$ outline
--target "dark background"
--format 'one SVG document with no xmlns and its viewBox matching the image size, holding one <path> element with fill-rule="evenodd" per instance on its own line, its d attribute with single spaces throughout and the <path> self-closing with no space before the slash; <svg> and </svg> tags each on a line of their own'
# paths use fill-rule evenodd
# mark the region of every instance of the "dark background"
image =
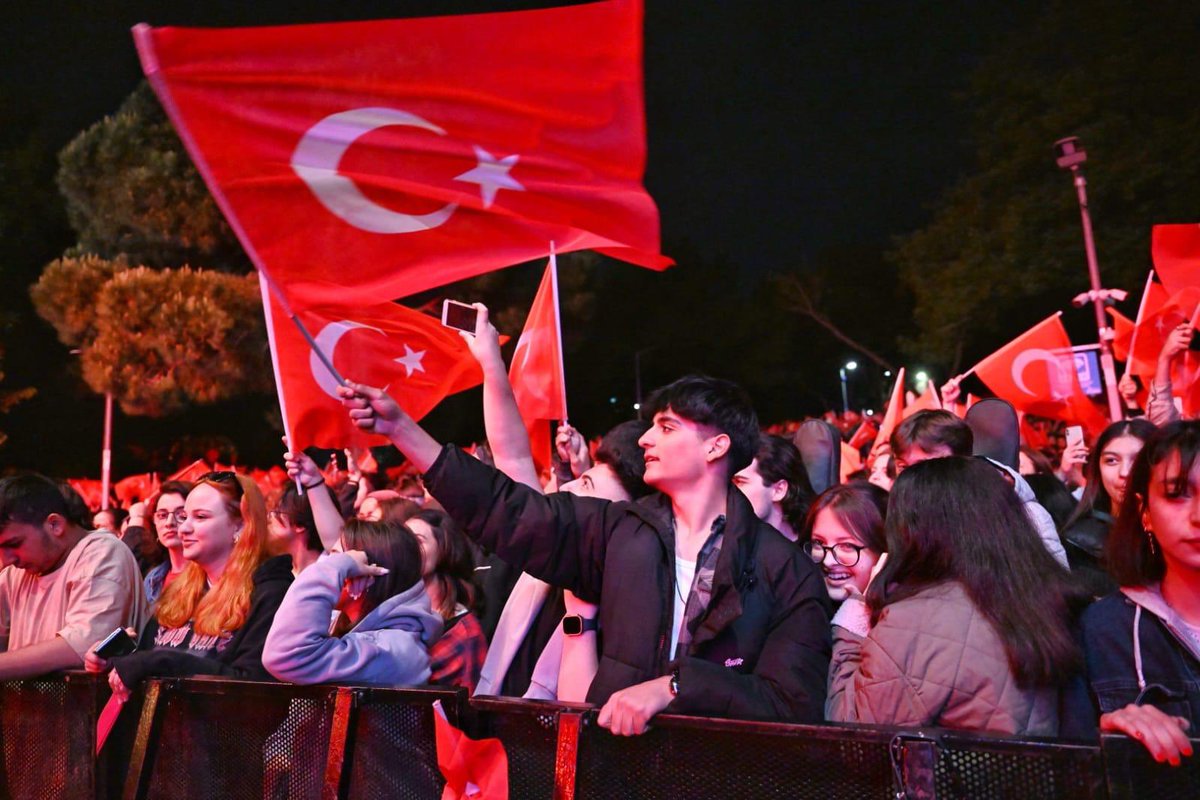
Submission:
<svg viewBox="0 0 1200 800">
<path fill-rule="evenodd" d="M 911 317 L 882 257 L 894 238 L 923 225 L 938 194 L 972 166 L 963 102 L 969 72 L 998 40 L 1030 18 L 1023 4 L 992 2 L 647 2 L 645 62 L 649 155 L 645 184 L 662 212 L 663 250 L 680 265 L 661 275 L 606 261 L 592 314 L 584 321 L 565 316 L 572 421 L 592 434 L 633 413 L 635 353 L 641 352 L 642 383 L 648 389 L 693 368 L 738 379 L 750 389 L 766 422 L 818 412 L 840 402 L 836 365 L 857 354 L 844 345 L 771 306 L 770 273 L 804 271 L 809 262 L 833 251 L 879 271 L 879 284 L 862 286 L 863 297 L 894 306 L 883 325 L 903 329 Z M 103 400 L 84 387 L 68 353 L 31 309 L 27 291 L 45 264 L 74 242 L 53 188 L 54 154 L 83 128 L 114 110 L 142 78 L 128 29 L 135 24 L 213 26 L 275 24 L 515 9 L 551 3 L 407 2 L 343 4 L 270 0 L 184 4 L 122 0 L 93 3 L 57 1 L 7 4 L 0 11 L 6 42 L 0 53 L 1 144 L 28 143 L 29 169 L 3 173 L 4 191 L 22 193 L 20 219 L 8 225 L 0 287 L 0 313 L 5 313 L 5 387 L 36 386 L 40 394 L 0 418 L 11 439 L 0 452 L 0 465 L 34 467 L 62 475 L 98 475 Z M 273 398 L 248 398 L 160 420 L 116 416 L 116 474 L 145 469 L 144 447 L 160 447 L 181 434 L 227 434 L 247 461 L 267 464 L 278 452 L 268 417 Z M 480 435 L 478 394 L 472 391 L 445 404 L 427 420 L 436 434 L 461 441 Z M 857 405 L 875 405 L 885 381 L 865 368 L 852 385 Z M 512 269 L 513 279 L 531 295 L 542 265 Z M 762 314 L 726 316 L 730 297 Z"/>
</svg>

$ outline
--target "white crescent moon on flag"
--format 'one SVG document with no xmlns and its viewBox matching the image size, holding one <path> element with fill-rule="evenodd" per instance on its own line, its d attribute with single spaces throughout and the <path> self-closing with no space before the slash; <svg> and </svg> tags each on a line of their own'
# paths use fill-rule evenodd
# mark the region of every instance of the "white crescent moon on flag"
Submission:
<svg viewBox="0 0 1200 800">
<path fill-rule="evenodd" d="M 1047 366 L 1049 383 L 1052 395 L 1056 399 L 1060 399 L 1060 388 L 1063 366 L 1058 357 L 1053 353 L 1044 349 L 1034 348 L 1023 351 L 1012 362 L 1011 373 L 1013 381 L 1021 391 L 1031 396 L 1038 396 L 1035 392 L 1030 391 L 1023 379 L 1023 373 L 1030 364 L 1036 361 L 1044 361 Z"/>
<path fill-rule="evenodd" d="M 455 203 L 450 203 L 435 211 L 421 215 L 406 214 L 383 207 L 366 197 L 352 179 L 338 173 L 340 161 L 351 144 L 363 135 L 382 127 L 396 125 L 417 127 L 445 136 L 444 130 L 420 117 L 402 110 L 379 107 L 365 107 L 332 114 L 319 121 L 304 134 L 293 153 L 290 163 L 294 171 L 308 186 L 325 208 L 352 226 L 372 233 L 389 234 L 413 233 L 433 229 L 445 223 L 459 206 Z"/>
<path fill-rule="evenodd" d="M 329 323 L 320 330 L 314 338 L 315 344 L 332 362 L 337 345 L 344 334 L 354 329 L 369 329 L 385 335 L 380 329 L 348 320 Z M 321 389 L 332 398 L 340 400 L 337 394 L 338 383 L 313 350 L 309 353 L 309 366 L 314 380 Z"/>
</svg>

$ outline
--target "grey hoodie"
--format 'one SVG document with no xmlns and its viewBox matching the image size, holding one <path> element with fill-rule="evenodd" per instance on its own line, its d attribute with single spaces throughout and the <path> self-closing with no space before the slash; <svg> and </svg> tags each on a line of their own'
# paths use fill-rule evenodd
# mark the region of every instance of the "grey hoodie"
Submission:
<svg viewBox="0 0 1200 800">
<path fill-rule="evenodd" d="M 431 610 L 430 601 L 421 582 L 390 598 L 369 613 L 350 631 L 341 637 L 329 636 L 331 616 L 354 561 L 349 556 L 338 553 L 324 556 L 302 572 L 289 589 L 279 609 L 267 638 L 262 658 L 263 665 L 277 679 L 300 684 L 343 682 L 382 685 L 408 685 L 426 683 L 430 675 L 429 646 L 441 635 L 442 619 Z"/>
</svg>

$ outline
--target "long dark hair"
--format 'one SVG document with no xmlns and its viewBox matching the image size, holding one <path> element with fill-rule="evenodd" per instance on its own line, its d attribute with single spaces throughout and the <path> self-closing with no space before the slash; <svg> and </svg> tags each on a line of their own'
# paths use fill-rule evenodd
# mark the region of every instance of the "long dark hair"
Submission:
<svg viewBox="0 0 1200 800">
<path fill-rule="evenodd" d="M 924 461 L 904 470 L 893 485 L 885 524 L 889 559 L 867 594 L 874 622 L 887 605 L 912 596 L 930 586 L 951 581 L 960 583 L 975 606 L 993 625 L 1004 646 L 1012 672 L 1021 686 L 1048 686 L 1071 675 L 1081 666 L 1081 655 L 1070 630 L 1074 616 L 1087 600 L 1063 567 L 1048 553 L 1012 488 L 993 465 L 981 458 L 947 457 Z"/>
<path fill-rule="evenodd" d="M 1090 453 L 1083 472 L 1086 486 L 1074 510 L 1061 529 L 1065 530 L 1094 510 L 1115 515 L 1117 510 L 1112 508 L 1112 500 L 1104 489 L 1099 464 L 1101 453 L 1113 440 L 1126 436 L 1135 437 L 1144 443 L 1156 432 L 1156 427 L 1151 423 L 1141 418 L 1116 422 L 1107 427 L 1097 439 Z"/>
<path fill-rule="evenodd" d="M 826 508 L 836 515 L 840 523 L 858 539 L 860 543 L 876 553 L 884 553 L 887 549 L 884 525 L 889 494 L 881 488 L 865 481 L 854 481 L 832 486 L 818 496 L 809 508 L 800 533 L 801 543 L 810 541 L 817 516 Z"/>
<path fill-rule="evenodd" d="M 1106 563 L 1113 578 L 1122 586 L 1144 586 L 1161 580 L 1165 574 L 1166 566 L 1160 547 L 1151 545 L 1151 535 L 1142 524 L 1143 514 L 1149 507 L 1150 482 L 1154 468 L 1177 452 L 1180 460 L 1178 478 L 1185 487 L 1190 472 L 1200 455 L 1200 421 L 1176 421 L 1154 432 L 1136 458 L 1125 493 L 1125 499 L 1106 543 Z M 1174 487 L 1167 487 L 1169 495 Z"/>
<path fill-rule="evenodd" d="M 461 604 L 469 610 L 482 613 L 482 592 L 475 581 L 475 558 L 468 539 L 444 510 L 424 509 L 407 518 L 421 520 L 430 526 L 440 554 L 431 577 L 438 585 L 441 602 L 436 610 L 447 620 L 454 618 L 456 606 Z"/>
<path fill-rule="evenodd" d="M 364 594 L 364 616 L 390 598 L 407 590 L 420 581 L 422 562 L 420 546 L 415 536 L 399 522 L 385 520 L 377 521 L 367 521 L 352 519 L 345 523 L 342 534 L 342 543 L 345 550 L 363 550 L 371 563 L 389 569 L 388 574 L 376 577 Z"/>
</svg>

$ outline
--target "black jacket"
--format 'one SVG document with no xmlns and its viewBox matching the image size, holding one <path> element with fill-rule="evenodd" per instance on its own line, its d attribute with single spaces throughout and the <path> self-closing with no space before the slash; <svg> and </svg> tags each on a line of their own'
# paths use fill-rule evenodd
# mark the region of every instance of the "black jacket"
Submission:
<svg viewBox="0 0 1200 800">
<path fill-rule="evenodd" d="M 671 668 L 668 651 L 673 612 L 675 546 L 668 498 L 655 494 L 637 503 L 617 503 L 560 493 L 544 496 L 468 456 L 455 447 L 447 445 L 426 475 L 426 486 L 468 534 L 518 568 L 600 606 L 602 645 L 599 669 L 587 698 L 599 706 L 618 690 L 667 674 Z M 755 517 L 749 501 L 731 484 L 727 496 L 726 528 L 709 607 L 697 623 L 688 652 L 674 661 L 680 672 L 679 694 L 665 711 L 674 713 L 802 722 L 822 722 L 831 647 L 830 602 L 818 568 L 778 532 Z"/>
<path fill-rule="evenodd" d="M 293 580 L 291 557 L 286 555 L 268 558 L 254 572 L 250 607 L 246 621 L 232 636 L 224 647 L 206 657 L 185 650 L 192 633 L 178 647 L 156 646 L 155 639 L 159 632 L 158 620 L 152 616 L 139 640 L 139 652 L 113 660 L 114 667 L 127 687 L 133 688 L 144 679 L 152 677 L 182 677 L 196 675 L 216 675 L 245 680 L 274 680 L 262 665 L 263 647 L 277 610 Z"/>
</svg>

